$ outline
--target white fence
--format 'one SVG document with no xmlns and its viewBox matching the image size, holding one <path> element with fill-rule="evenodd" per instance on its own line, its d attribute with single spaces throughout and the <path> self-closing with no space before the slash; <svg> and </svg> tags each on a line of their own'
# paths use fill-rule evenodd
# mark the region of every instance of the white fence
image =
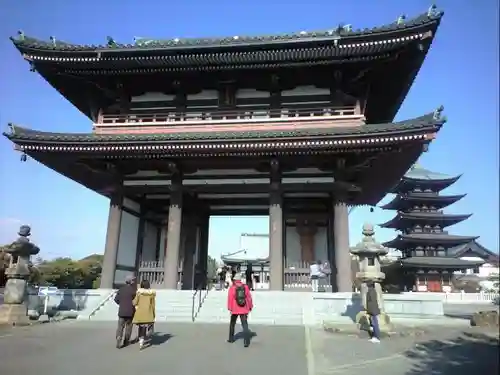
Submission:
<svg viewBox="0 0 500 375">
<path fill-rule="evenodd" d="M 488 304 L 498 302 L 500 299 L 499 293 L 491 292 L 465 293 L 466 292 L 455 292 L 451 293 L 431 293 L 434 294 L 438 294 L 442 295 L 444 303 L 484 303 Z M 410 293 L 420 293 L 418 292 L 407 292 Z"/>
</svg>

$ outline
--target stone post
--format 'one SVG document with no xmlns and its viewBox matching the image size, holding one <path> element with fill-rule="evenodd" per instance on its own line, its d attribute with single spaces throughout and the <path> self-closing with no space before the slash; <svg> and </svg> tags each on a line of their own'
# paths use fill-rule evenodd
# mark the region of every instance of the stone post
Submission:
<svg viewBox="0 0 500 375">
<path fill-rule="evenodd" d="M 25 303 L 27 298 L 27 283 L 30 273 L 30 256 L 35 255 L 39 253 L 39 248 L 30 242 L 29 238 L 31 229 L 26 225 L 22 225 L 18 233 L 20 237 L 5 250 L 10 256 L 10 262 L 9 267 L 6 271 L 7 281 L 4 292 L 4 300 L 2 305 L 0 305 L 0 324 L 4 323 L 17 325 L 29 323 L 29 318 L 27 314 L 27 304 Z"/>
</svg>

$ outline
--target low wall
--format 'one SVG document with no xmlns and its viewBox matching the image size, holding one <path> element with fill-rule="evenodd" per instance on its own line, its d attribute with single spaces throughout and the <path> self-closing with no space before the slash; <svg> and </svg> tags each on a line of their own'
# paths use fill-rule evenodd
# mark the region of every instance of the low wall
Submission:
<svg viewBox="0 0 500 375">
<path fill-rule="evenodd" d="M 335 321 L 354 322 L 356 316 L 362 309 L 362 305 L 361 298 L 359 293 L 318 293 L 313 295 L 313 303 L 309 313 L 304 312 L 304 324 L 321 324 L 324 320 Z M 427 294 L 409 293 L 396 295 L 384 294 L 384 305 L 385 311 L 392 319 L 432 319 L 444 317 L 443 302 L 442 296 L 428 293 Z M 304 306 L 305 311 L 308 306 Z"/>
<path fill-rule="evenodd" d="M 59 312 L 73 312 L 75 317 L 88 316 L 106 300 L 113 291 L 112 289 L 66 289 L 62 290 L 58 290 L 57 294 L 48 296 L 48 311 L 49 315 L 54 315 Z M 29 314 L 34 316 L 42 314 L 44 309 L 44 297 L 39 297 L 35 290 L 29 292 L 28 305 Z"/>
</svg>

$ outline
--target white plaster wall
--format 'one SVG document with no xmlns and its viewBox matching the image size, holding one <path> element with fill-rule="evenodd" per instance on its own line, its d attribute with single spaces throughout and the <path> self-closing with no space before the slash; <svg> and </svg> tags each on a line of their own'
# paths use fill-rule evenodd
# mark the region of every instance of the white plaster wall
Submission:
<svg viewBox="0 0 500 375">
<path fill-rule="evenodd" d="M 127 212 L 123 211 L 121 217 L 119 241 L 116 265 L 135 267 L 139 224 L 139 218 L 134 216 Z"/>
<path fill-rule="evenodd" d="M 286 97 L 298 96 L 319 95 L 329 95 L 330 93 L 330 89 L 318 88 L 314 86 L 310 85 L 311 86 L 299 86 L 293 89 L 289 90 L 284 90 L 281 92 L 281 96 Z"/>
<path fill-rule="evenodd" d="M 259 234 L 254 236 L 242 234 L 240 237 L 240 250 L 244 250 L 243 251 L 234 256 L 240 259 L 266 259 L 269 255 L 269 236 Z M 239 251 L 236 248 L 235 251 Z"/>
<path fill-rule="evenodd" d="M 289 263 L 299 262 L 302 261 L 301 254 L 300 236 L 296 230 L 296 227 L 286 227 L 286 261 Z M 328 260 L 328 246 L 327 227 L 318 227 L 317 233 L 315 234 L 314 251 L 314 256 L 316 260 L 321 260 L 323 261 Z"/>
<path fill-rule="evenodd" d="M 302 261 L 301 254 L 300 237 L 296 230 L 296 227 L 287 226 L 285 230 L 286 247 L 285 251 L 286 257 L 286 263 L 294 263 Z"/>
<path fill-rule="evenodd" d="M 491 277 L 491 276 L 499 274 L 500 269 L 496 266 L 489 263 L 485 263 L 479 267 L 479 271 L 476 275 L 483 278 Z M 475 261 L 484 261 L 484 259 L 480 257 L 472 257 L 468 256 L 470 257 L 461 257 L 460 260 Z M 466 274 L 474 274 L 474 269 L 473 267 L 471 268 L 466 270 Z M 456 271 L 453 273 L 458 274 L 458 275 L 463 273 L 460 271 Z"/>
<path fill-rule="evenodd" d="M 145 94 L 138 96 L 133 96 L 131 97 L 131 101 L 132 103 L 137 102 L 144 102 L 165 101 L 171 101 L 175 99 L 175 95 L 167 95 L 160 92 L 146 92 Z"/>
<path fill-rule="evenodd" d="M 315 245 L 314 249 L 315 253 L 315 258 L 316 260 L 327 261 L 328 259 L 328 246 L 327 227 L 318 227 L 317 232 L 315 235 Z"/>
<path fill-rule="evenodd" d="M 128 198 L 124 198 L 123 201 L 123 206 L 128 209 L 136 213 L 140 213 L 140 204 Z"/>
<path fill-rule="evenodd" d="M 141 257 L 141 261 L 155 261 L 156 259 L 157 232 L 157 227 L 152 223 L 147 220 L 144 224 L 144 234 L 142 252 Z"/>
<path fill-rule="evenodd" d="M 187 97 L 187 101 L 194 100 L 199 100 L 216 99 L 218 98 L 218 94 L 217 90 L 204 90 L 199 93 L 195 94 L 188 94 Z"/>
<path fill-rule="evenodd" d="M 242 99 L 245 98 L 266 98 L 270 97 L 270 92 L 266 91 L 259 91 L 255 89 L 238 89 L 235 96 Z"/>
</svg>

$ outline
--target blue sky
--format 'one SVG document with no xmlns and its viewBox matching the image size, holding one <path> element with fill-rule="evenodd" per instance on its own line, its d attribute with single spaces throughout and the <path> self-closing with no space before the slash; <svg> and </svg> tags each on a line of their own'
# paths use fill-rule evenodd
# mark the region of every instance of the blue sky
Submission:
<svg viewBox="0 0 500 375">
<path fill-rule="evenodd" d="M 400 15 L 414 16 L 426 11 L 432 2 L 419 0 L 403 1 L 378 0 L 336 1 L 329 0 L 289 1 L 266 1 L 260 0 L 220 1 L 177 0 L 163 1 L 103 0 L 71 1 L 3 0 L 0 18 L 0 122 L 4 130 L 8 121 L 47 131 L 90 132 L 92 124 L 35 73 L 30 73 L 29 68 L 8 39 L 21 29 L 25 34 L 47 39 L 52 35 L 60 40 L 88 44 L 104 44 L 108 35 L 120 42 L 132 42 L 134 36 L 164 38 L 278 33 L 331 28 L 341 23 L 352 24 L 355 29 L 393 22 Z M 418 77 L 396 119 L 412 118 L 428 112 L 443 104 L 449 120 L 420 162 L 425 168 L 452 175 L 463 174 L 462 178 L 447 191 L 451 193 L 468 193 L 467 197 L 447 210 L 453 213 L 474 213 L 470 219 L 451 228 L 452 233 L 481 236 L 480 243 L 498 252 L 499 215 L 498 186 L 498 1 L 442 0 L 438 5 L 446 14 L 431 50 Z M 33 239 L 39 243 L 43 257 L 66 256 L 78 257 L 103 251 L 108 209 L 108 200 L 31 160 L 24 164 L 8 141 L 2 137 L 0 144 L 0 244 L 12 240 L 20 223 L 32 224 Z M 214 218 L 211 222 L 210 253 L 215 255 L 238 248 L 240 232 L 268 232 L 267 218 Z M 358 208 L 350 215 L 351 243 L 359 241 L 361 225 L 366 221 L 382 223 L 395 214 L 377 209 L 373 214 L 366 208 Z M 377 236 L 380 241 L 390 240 L 395 234 L 392 230 L 377 229 Z"/>
</svg>

